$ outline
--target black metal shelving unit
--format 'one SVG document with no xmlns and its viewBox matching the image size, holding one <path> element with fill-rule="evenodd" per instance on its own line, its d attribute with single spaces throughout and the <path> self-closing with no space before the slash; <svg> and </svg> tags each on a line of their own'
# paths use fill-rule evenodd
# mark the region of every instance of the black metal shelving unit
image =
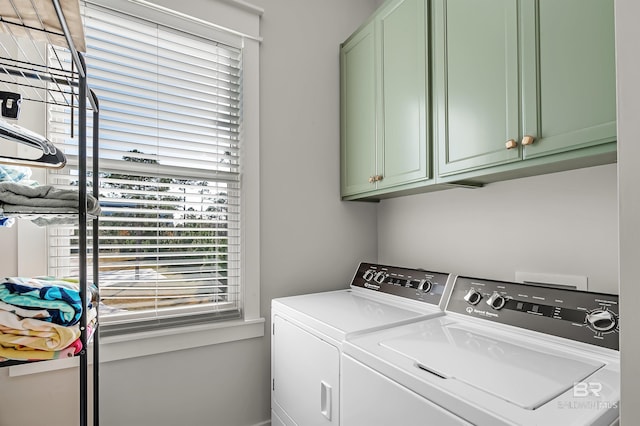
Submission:
<svg viewBox="0 0 640 426">
<path fill-rule="evenodd" d="M 92 194 L 97 200 L 99 195 L 98 184 L 98 135 L 99 105 L 97 96 L 88 86 L 85 60 L 82 53 L 76 49 L 77 39 L 84 39 L 84 34 L 77 34 L 78 25 L 81 29 L 78 1 L 44 0 L 25 2 L 7 0 L 0 11 L 0 91 L 16 93 L 24 101 L 58 105 L 71 108 L 72 114 L 78 114 L 78 188 L 79 194 L 78 217 L 79 284 L 83 309 L 80 321 L 81 339 L 84 349 L 78 354 L 80 377 L 79 425 L 84 426 L 91 424 L 99 426 L 99 317 L 92 337 L 93 345 L 93 362 L 90 370 L 89 361 L 87 325 L 87 309 L 89 277 L 99 289 L 98 234 L 98 218 L 89 216 L 87 212 L 87 131 L 88 113 L 92 112 L 92 159 L 91 170 L 93 175 Z M 0 362 L 0 367 L 25 363 L 21 361 Z M 92 255 L 92 269 L 90 277 L 87 265 L 88 254 Z M 87 236 L 90 221 L 92 231 L 91 246 L 89 247 Z M 89 419 L 89 406 L 91 400 L 94 415 Z M 90 371 L 92 373 L 93 385 L 90 393 L 89 386 Z M 71 26 L 66 16 L 72 16 L 74 21 Z M 36 60 L 32 60 L 33 52 L 37 52 Z"/>
</svg>

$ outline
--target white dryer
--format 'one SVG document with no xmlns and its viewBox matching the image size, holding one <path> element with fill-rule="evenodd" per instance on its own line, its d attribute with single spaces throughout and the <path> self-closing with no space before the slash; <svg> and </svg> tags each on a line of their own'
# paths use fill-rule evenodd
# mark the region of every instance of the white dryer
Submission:
<svg viewBox="0 0 640 426">
<path fill-rule="evenodd" d="M 342 426 L 386 426 L 392 424 L 407 426 L 477 425 L 482 426 L 518 425 L 554 426 L 587 425 L 608 426 L 616 423 L 619 416 L 620 385 L 618 296 L 462 277 L 457 277 L 453 286 L 443 316 L 349 338 L 343 349 L 341 393 Z"/>
<path fill-rule="evenodd" d="M 272 366 L 272 390 L 271 395 L 272 425 L 302 426 L 339 425 L 340 377 L 340 356 L 345 338 L 365 332 L 443 315 L 441 303 L 449 282 L 449 274 L 366 263 L 360 263 L 349 289 L 281 298 L 272 300 Z"/>
</svg>

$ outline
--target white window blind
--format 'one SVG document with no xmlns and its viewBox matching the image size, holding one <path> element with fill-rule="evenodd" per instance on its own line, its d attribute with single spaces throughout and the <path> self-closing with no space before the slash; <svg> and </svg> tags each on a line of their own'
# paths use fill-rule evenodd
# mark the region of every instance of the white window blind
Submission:
<svg viewBox="0 0 640 426">
<path fill-rule="evenodd" d="M 99 240 L 101 317 L 107 333 L 173 325 L 177 323 L 238 317 L 241 311 L 240 272 L 240 142 L 242 109 L 242 51 L 236 48 L 94 6 L 85 9 L 86 55 L 89 83 L 100 100 L 100 202 L 102 209 Z M 51 229 L 50 274 L 66 275 L 70 274 L 69 254 L 77 243 L 73 229 Z M 50 136 L 58 146 L 62 145 L 71 162 L 66 172 L 52 174 L 53 183 L 73 185 L 73 167 L 77 162 L 76 140 L 63 133 L 56 134 L 56 125 L 52 123 Z M 51 123 L 71 120 L 69 111 L 58 108 L 51 112 Z"/>
</svg>

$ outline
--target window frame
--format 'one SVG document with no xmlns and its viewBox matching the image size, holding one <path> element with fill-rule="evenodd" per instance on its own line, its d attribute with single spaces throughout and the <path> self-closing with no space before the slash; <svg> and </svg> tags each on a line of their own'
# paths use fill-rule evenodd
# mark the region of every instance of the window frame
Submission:
<svg viewBox="0 0 640 426">
<path fill-rule="evenodd" d="M 123 334 L 100 338 L 100 362 L 108 362 L 265 336 L 265 320 L 260 313 L 260 209 L 259 78 L 260 20 L 263 10 L 242 1 L 230 0 L 212 0 L 207 2 L 207 7 L 199 11 L 173 11 L 161 6 L 151 10 L 145 1 L 113 0 L 90 0 L 95 4 L 138 16 L 144 16 L 163 25 L 188 28 L 189 32 L 204 31 L 208 37 L 219 37 L 221 42 L 239 43 L 243 51 L 244 72 L 243 79 L 243 137 L 241 178 L 242 182 L 241 205 L 241 283 L 243 315 L 240 319 Z M 43 265 L 48 257 L 44 248 L 48 246 L 46 230 L 24 221 L 17 230 L 19 242 L 28 240 L 29 244 L 18 244 L 18 257 L 32 260 L 18 265 L 17 274 L 26 276 L 41 274 Z M 28 364 L 9 367 L 9 375 L 16 376 L 78 366 L 77 357 L 61 362 Z M 33 258 L 34 247 L 38 247 L 43 255 Z M 180 6 L 170 2 L 173 7 Z M 212 22 L 207 26 L 205 20 Z"/>
<path fill-rule="evenodd" d="M 243 59 L 243 136 L 241 144 L 241 207 L 240 211 L 241 229 L 241 284 L 243 317 L 239 319 L 122 334 L 101 338 L 101 360 L 105 362 L 131 357 L 191 348 L 263 336 L 265 319 L 260 316 L 260 260 L 259 145 L 259 51 L 260 44 L 259 29 L 261 10 L 239 2 L 215 0 L 207 3 L 207 10 L 197 14 L 200 18 L 161 6 L 151 7 L 145 2 L 131 2 L 127 0 L 91 0 L 96 4 L 136 16 L 143 16 L 160 24 L 218 40 L 241 48 Z"/>
<path fill-rule="evenodd" d="M 240 195 L 241 191 L 239 155 L 242 131 L 242 47 L 220 43 L 217 38 L 188 34 L 180 29 L 90 4 L 85 7 L 85 29 L 89 47 L 87 58 L 89 83 L 96 93 L 102 92 L 100 122 L 103 132 L 100 138 L 100 188 L 103 214 L 100 220 L 100 282 L 103 305 L 102 336 L 238 318 L 242 312 L 241 281 Z M 68 111 L 54 112 L 51 121 L 68 122 Z M 63 146 L 71 141 L 65 133 L 52 139 Z M 149 272 L 139 280 L 128 274 L 134 269 Z M 200 244 L 211 245 L 210 249 L 191 250 Z M 222 217 L 217 216 L 217 206 L 224 206 Z M 51 258 L 52 266 L 59 262 L 60 256 Z M 206 217 L 211 218 L 207 226 L 200 223 Z M 67 264 L 63 255 L 61 273 Z M 58 171 L 49 173 L 57 181 Z M 61 244 L 70 242 L 63 236 Z M 58 276 L 56 268 L 49 273 Z"/>
</svg>

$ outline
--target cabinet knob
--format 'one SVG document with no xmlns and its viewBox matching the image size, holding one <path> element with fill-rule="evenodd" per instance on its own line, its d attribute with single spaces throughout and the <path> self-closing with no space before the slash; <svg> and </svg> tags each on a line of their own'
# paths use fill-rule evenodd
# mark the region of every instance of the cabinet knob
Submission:
<svg viewBox="0 0 640 426">
<path fill-rule="evenodd" d="M 522 139 L 521 143 L 523 146 L 530 145 L 534 143 L 535 139 L 533 136 L 525 135 Z"/>
<path fill-rule="evenodd" d="M 376 183 L 378 181 L 379 181 L 383 180 L 383 176 L 381 175 L 376 175 L 375 178 Z"/>
<path fill-rule="evenodd" d="M 370 183 L 374 183 L 376 181 L 375 177 L 376 179 L 376 176 L 371 176 L 368 178 L 368 182 Z"/>
<path fill-rule="evenodd" d="M 505 143 L 506 149 L 511 149 L 517 147 L 517 143 L 514 139 L 510 139 Z"/>
</svg>

